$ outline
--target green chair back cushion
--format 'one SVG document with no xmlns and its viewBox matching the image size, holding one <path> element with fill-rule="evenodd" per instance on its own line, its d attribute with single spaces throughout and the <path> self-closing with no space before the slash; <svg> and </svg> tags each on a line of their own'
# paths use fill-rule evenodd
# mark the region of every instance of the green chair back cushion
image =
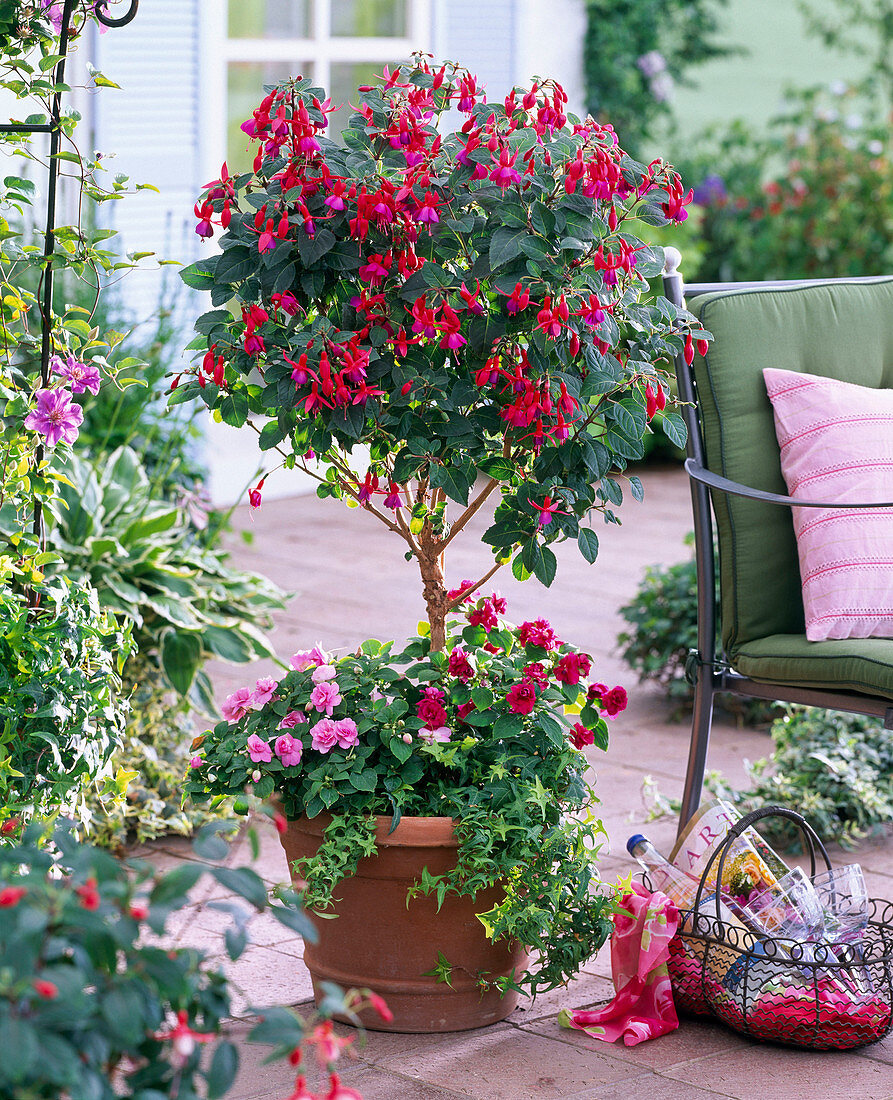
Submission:
<svg viewBox="0 0 893 1100">
<path fill-rule="evenodd" d="M 831 377 L 873 388 L 893 388 L 893 276 L 874 282 L 840 282 L 771 289 L 755 288 L 714 291 L 688 299 L 687 306 L 714 336 L 706 357 L 697 357 L 694 367 L 707 467 L 718 474 L 756 488 L 784 494 L 787 488 L 782 477 L 772 411 L 761 372 L 769 367 Z M 713 497 L 719 547 L 720 613 L 723 648 L 733 664 L 740 646 L 771 635 L 796 635 L 805 633 L 798 558 L 790 509 L 717 492 Z"/>
</svg>

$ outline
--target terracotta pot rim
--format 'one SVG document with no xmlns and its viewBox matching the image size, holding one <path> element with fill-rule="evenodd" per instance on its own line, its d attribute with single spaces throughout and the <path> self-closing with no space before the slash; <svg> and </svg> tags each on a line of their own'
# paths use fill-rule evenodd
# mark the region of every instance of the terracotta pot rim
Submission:
<svg viewBox="0 0 893 1100">
<path fill-rule="evenodd" d="M 426 847 L 433 848 L 456 848 L 458 844 L 454 829 L 453 818 L 441 816 L 420 817 L 402 816 L 395 830 L 390 832 L 393 816 L 376 815 L 376 844 L 380 846 Z M 331 819 L 331 814 L 321 814 L 314 818 L 309 818 L 305 815 L 293 820 L 292 824 L 301 830 L 315 836 L 321 836 Z"/>
</svg>

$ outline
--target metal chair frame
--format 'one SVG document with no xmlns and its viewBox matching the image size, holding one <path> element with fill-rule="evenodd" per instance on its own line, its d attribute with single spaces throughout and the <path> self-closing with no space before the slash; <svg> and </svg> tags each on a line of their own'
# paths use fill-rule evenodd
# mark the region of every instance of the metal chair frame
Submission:
<svg viewBox="0 0 893 1100">
<path fill-rule="evenodd" d="M 697 580 L 697 651 L 693 651 L 686 670 L 694 685 L 692 732 L 679 823 L 680 833 L 700 804 L 716 693 L 725 692 L 747 697 L 802 704 L 881 718 L 885 728 L 893 730 L 893 701 L 884 697 L 816 689 L 796 684 L 763 683 L 735 673 L 717 643 L 716 630 L 714 532 L 711 493 L 729 493 L 783 506 L 867 508 L 893 507 L 893 502 L 825 503 L 804 501 L 743 485 L 713 473 L 706 467 L 704 443 L 700 425 L 697 386 L 693 370 L 679 353 L 675 362 L 678 390 L 687 431 L 687 457 L 684 465 L 690 480 L 694 525 Z M 666 248 L 663 279 L 665 297 L 682 308 L 686 299 L 714 291 L 751 288 L 780 289 L 807 285 L 883 281 L 876 278 L 685 284 L 679 268 L 682 256 L 676 248 Z"/>
</svg>

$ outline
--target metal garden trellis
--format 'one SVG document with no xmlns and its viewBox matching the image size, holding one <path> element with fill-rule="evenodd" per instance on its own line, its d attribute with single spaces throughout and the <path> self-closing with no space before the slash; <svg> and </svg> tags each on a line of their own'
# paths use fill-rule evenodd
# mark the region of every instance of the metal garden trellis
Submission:
<svg viewBox="0 0 893 1100">
<path fill-rule="evenodd" d="M 52 326 L 53 269 L 52 260 L 55 249 L 55 225 L 59 156 L 63 132 L 61 119 L 62 91 L 58 86 L 63 83 L 70 37 L 71 20 L 81 0 L 63 0 L 58 54 L 59 58 L 53 71 L 53 82 L 57 87 L 52 97 L 49 121 L 42 123 L 25 123 L 13 122 L 0 125 L 0 134 L 9 133 L 25 134 L 48 133 L 50 137 L 43 261 L 44 267 L 38 292 L 42 320 L 41 343 L 41 385 L 46 388 L 50 382 L 49 368 Z M 97 21 L 109 28 L 121 27 L 131 22 L 137 14 L 140 0 L 129 0 L 128 10 L 119 16 L 108 15 L 109 0 L 96 0 L 93 10 Z M 43 541 L 42 502 L 35 500 L 33 533 Z M 44 452 L 42 444 L 36 451 L 38 465 L 42 461 Z"/>
</svg>

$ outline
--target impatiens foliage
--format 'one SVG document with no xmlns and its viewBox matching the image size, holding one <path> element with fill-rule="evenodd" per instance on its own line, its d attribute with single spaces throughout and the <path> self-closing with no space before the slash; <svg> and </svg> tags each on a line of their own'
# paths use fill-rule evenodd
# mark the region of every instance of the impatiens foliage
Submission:
<svg viewBox="0 0 893 1100">
<path fill-rule="evenodd" d="M 625 690 L 590 681 L 591 658 L 560 641 L 544 619 L 512 627 L 501 618 L 506 602 L 496 595 L 472 600 L 463 589 L 451 595 L 462 602 L 465 623 L 454 624 L 444 652 L 434 652 L 427 633 L 412 640 L 402 653 L 392 654 L 391 643 L 365 642 L 357 653 L 334 660 L 318 647 L 293 655 L 291 669 L 278 682 L 266 676 L 232 694 L 223 706 L 224 721 L 197 742 L 186 792 L 201 802 L 225 794 L 240 797 L 249 783 L 258 798 L 276 793 L 287 817 L 332 813 L 319 853 L 297 865 L 306 903 L 325 909 L 361 857 L 375 851 L 373 815 L 453 816 L 460 842 L 458 864 L 448 876 L 425 876 L 417 888 L 442 898 L 448 890 L 471 895 L 498 882 L 506 888 L 505 900 L 481 917 L 491 937 L 512 937 L 537 949 L 540 959 L 518 983 L 533 993 L 565 982 L 602 943 L 609 929 L 610 898 L 590 896 L 602 825 L 585 811 L 593 800 L 583 748 L 608 746 L 606 721 L 627 706 Z"/>
<path fill-rule="evenodd" d="M 232 177 L 225 167 L 196 205 L 199 235 L 209 238 L 220 225 L 220 251 L 183 272 L 188 285 L 210 291 L 213 308 L 197 322 L 202 359 L 173 382 L 175 402 L 200 397 L 224 423 L 256 429 L 261 450 L 319 479 L 319 493 L 361 505 L 396 533 L 420 565 L 434 650 L 445 645 L 445 617 L 456 603 L 447 596 L 441 561 L 445 549 L 492 493 L 499 503 L 484 537 L 494 556 L 475 588 L 509 559 L 516 576 L 551 583 L 557 569 L 551 542 L 574 538 L 587 560 L 595 560 L 599 538 L 585 522 L 594 509 L 612 523 L 623 496 L 620 472 L 643 453 L 643 439 L 669 388 L 663 372 L 675 352 L 706 336 L 691 317 L 663 299 L 649 299 L 646 277 L 660 271 L 661 255 L 629 232 L 631 219 L 658 224 L 683 218 L 689 197 L 672 168 L 659 159 L 644 167 L 623 154 L 611 127 L 567 116 L 562 87 L 547 80 L 492 104 L 469 72 L 451 64 L 435 69 L 422 56 L 361 91 L 340 146 L 324 136 L 334 106 L 305 78 L 272 87 L 243 129 L 257 148 L 252 172 Z M 685 431 L 678 413 L 666 412 L 661 423 L 678 443 Z M 444 132 L 451 109 L 465 117 L 458 132 Z M 251 504 L 261 503 L 263 480 L 252 491 Z"/>
</svg>

